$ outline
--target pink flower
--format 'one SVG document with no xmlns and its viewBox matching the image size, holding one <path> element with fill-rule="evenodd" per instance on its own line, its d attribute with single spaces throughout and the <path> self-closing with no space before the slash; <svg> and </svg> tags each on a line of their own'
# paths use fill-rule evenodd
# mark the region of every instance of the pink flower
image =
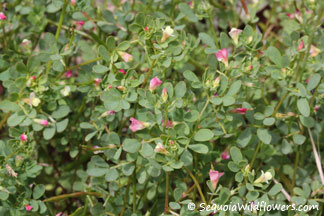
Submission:
<svg viewBox="0 0 324 216">
<path fill-rule="evenodd" d="M 221 176 L 224 175 L 224 172 L 220 172 L 212 170 L 210 170 L 209 173 L 210 179 L 212 183 L 213 189 L 216 189 L 217 184 Z"/>
<path fill-rule="evenodd" d="M 168 120 L 167 120 L 166 124 L 166 128 L 170 128 L 173 127 L 173 122 Z M 164 120 L 162 120 L 162 125 L 165 126 Z"/>
<path fill-rule="evenodd" d="M 115 111 L 113 110 L 109 110 L 107 111 L 103 113 L 102 113 L 100 117 L 104 117 L 114 115 L 115 113 Z"/>
<path fill-rule="evenodd" d="M 162 144 L 163 143 L 158 143 L 155 148 L 154 151 L 157 153 L 165 154 L 169 154 L 169 153 L 164 147 Z"/>
<path fill-rule="evenodd" d="M 245 113 L 246 115 L 246 111 L 249 109 L 245 108 L 235 108 L 237 109 L 233 109 L 228 112 L 230 112 L 244 115 Z"/>
<path fill-rule="evenodd" d="M 265 78 L 263 76 L 261 79 L 261 83 L 264 83 L 265 82 Z"/>
<path fill-rule="evenodd" d="M 2 20 L 6 20 L 6 15 L 2 12 L 0 12 L 0 19 Z"/>
<path fill-rule="evenodd" d="M 77 21 L 76 24 L 81 27 L 86 23 L 83 21 Z"/>
<path fill-rule="evenodd" d="M 65 72 L 64 76 L 67 78 L 68 78 L 72 77 L 73 73 L 72 70 L 69 70 Z"/>
<path fill-rule="evenodd" d="M 26 211 L 30 211 L 34 208 L 33 207 L 29 205 L 25 205 L 25 206 Z"/>
<path fill-rule="evenodd" d="M 28 137 L 26 136 L 28 135 L 22 134 L 20 135 L 20 139 L 22 142 L 26 142 Z"/>
<path fill-rule="evenodd" d="M 6 164 L 6 168 L 10 176 L 17 178 L 17 176 L 18 174 L 14 171 L 10 165 Z"/>
<path fill-rule="evenodd" d="M 97 87 L 102 81 L 102 79 L 100 78 L 96 78 L 95 77 L 94 82 Z"/>
<path fill-rule="evenodd" d="M 217 92 L 215 92 L 213 96 L 214 97 L 218 97 L 219 96 Z"/>
<path fill-rule="evenodd" d="M 31 76 L 30 79 L 32 81 L 33 81 L 37 78 L 35 76 Z"/>
<path fill-rule="evenodd" d="M 161 98 L 162 96 L 162 101 L 165 102 L 166 102 L 168 98 L 167 89 L 165 88 L 164 87 L 162 91 L 162 95 Z"/>
<path fill-rule="evenodd" d="M 314 57 L 318 55 L 319 54 L 321 50 L 316 47 L 313 45 L 311 45 L 309 53 L 310 55 L 310 57 Z"/>
<path fill-rule="evenodd" d="M 71 2 L 70 2 L 72 6 L 75 6 L 76 4 L 76 0 L 71 0 Z"/>
<path fill-rule="evenodd" d="M 133 56 L 131 54 L 124 52 L 119 52 L 120 55 L 125 62 L 131 62 L 133 60 Z"/>
<path fill-rule="evenodd" d="M 123 69 L 118 70 L 123 74 L 126 75 L 126 71 Z"/>
<path fill-rule="evenodd" d="M 294 19 L 295 17 L 294 13 L 288 13 L 286 14 L 289 19 Z"/>
<path fill-rule="evenodd" d="M 314 108 L 315 112 L 317 112 L 320 108 L 319 104 L 318 106 L 317 104 Z"/>
<path fill-rule="evenodd" d="M 149 29 L 149 27 L 145 26 L 144 31 L 148 31 Z"/>
<path fill-rule="evenodd" d="M 49 124 L 48 120 L 41 120 L 40 123 L 41 125 L 46 127 L 46 126 L 50 125 Z"/>
<path fill-rule="evenodd" d="M 162 82 L 158 77 L 154 77 L 150 82 L 149 90 L 152 92 L 152 91 L 162 84 Z"/>
<path fill-rule="evenodd" d="M 117 86 L 117 89 L 121 91 L 124 91 L 125 89 L 125 87 L 123 86 Z"/>
<path fill-rule="evenodd" d="M 227 153 L 229 152 L 225 150 L 221 155 L 222 160 L 228 160 L 230 157 L 229 153 Z"/>
<path fill-rule="evenodd" d="M 300 51 L 303 47 L 304 44 L 303 41 L 302 39 L 298 46 L 297 51 Z"/>
<path fill-rule="evenodd" d="M 55 215 L 57 216 L 62 216 L 62 212 L 60 212 Z"/>
<path fill-rule="evenodd" d="M 227 68 L 228 64 L 228 54 L 227 49 L 223 48 L 225 49 L 222 49 L 216 53 L 216 58 L 217 56 L 218 61 L 220 61 L 224 63 Z"/>
<path fill-rule="evenodd" d="M 143 122 L 138 120 L 134 118 L 130 118 L 131 123 L 130 127 L 129 127 L 132 132 L 136 132 L 136 131 L 145 129 L 146 127 L 150 126 L 150 123 L 146 122 Z"/>
</svg>

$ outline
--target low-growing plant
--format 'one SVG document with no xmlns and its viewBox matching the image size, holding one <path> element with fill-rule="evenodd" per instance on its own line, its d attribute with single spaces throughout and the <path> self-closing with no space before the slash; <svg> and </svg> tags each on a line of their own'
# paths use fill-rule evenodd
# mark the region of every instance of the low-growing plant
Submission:
<svg viewBox="0 0 324 216">
<path fill-rule="evenodd" d="M 239 0 L 202 0 L 188 1 L 170 0 L 166 1 L 150 0 L 25 0 L 2 0 L 0 6 L 1 46 L 0 71 L 0 215 L 98 215 L 311 215 L 323 215 L 324 178 L 323 173 L 324 81 L 323 51 L 324 47 L 324 2 L 320 0 Z M 260 202 L 270 204 L 291 205 L 286 211 L 259 209 L 213 209 L 213 204 L 235 206 L 240 203 L 255 206 Z M 310 204 L 313 208 L 296 209 Z"/>
</svg>

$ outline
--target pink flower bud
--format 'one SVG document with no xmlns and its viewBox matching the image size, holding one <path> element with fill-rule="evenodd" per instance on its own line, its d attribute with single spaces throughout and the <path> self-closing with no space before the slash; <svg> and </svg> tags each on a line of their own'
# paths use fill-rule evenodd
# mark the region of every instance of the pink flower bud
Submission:
<svg viewBox="0 0 324 216">
<path fill-rule="evenodd" d="M 9 175 L 13 177 L 17 178 L 18 175 L 12 168 L 9 164 L 6 164 L 6 168 L 7 170 Z"/>
<path fill-rule="evenodd" d="M 217 92 L 215 92 L 213 96 L 214 97 L 218 97 L 219 96 Z"/>
<path fill-rule="evenodd" d="M 310 57 L 314 57 L 318 55 L 319 54 L 321 50 L 316 47 L 313 45 L 311 45 L 309 53 L 310 55 Z"/>
<path fill-rule="evenodd" d="M 167 121 L 165 125 L 164 120 L 162 120 L 162 123 L 163 127 L 166 126 L 166 128 L 170 128 L 173 127 L 173 122 L 168 120 Z"/>
<path fill-rule="evenodd" d="M 146 127 L 150 126 L 150 123 L 146 122 L 143 122 L 138 120 L 134 118 L 130 118 L 131 123 L 130 127 L 129 127 L 132 132 L 136 132 L 136 131 L 145 129 Z"/>
<path fill-rule="evenodd" d="M 169 154 L 169 153 L 164 147 L 162 144 L 163 143 L 158 143 L 155 148 L 154 151 L 157 153 L 165 154 Z"/>
<path fill-rule="evenodd" d="M 20 135 L 20 139 L 22 142 L 26 142 L 28 137 L 26 136 L 28 135 L 22 134 Z"/>
<path fill-rule="evenodd" d="M 318 106 L 317 104 L 314 108 L 315 112 L 317 112 L 320 108 L 319 104 Z"/>
<path fill-rule="evenodd" d="M 295 17 L 294 13 L 287 13 L 286 16 L 290 19 L 294 19 Z"/>
<path fill-rule="evenodd" d="M 227 48 L 226 50 L 225 48 L 221 50 L 216 53 L 216 58 L 217 56 L 218 61 L 220 61 L 224 63 L 227 68 L 228 64 L 228 55 Z"/>
<path fill-rule="evenodd" d="M 299 51 L 303 48 L 303 44 L 304 44 L 302 39 L 298 46 L 297 51 Z"/>
<path fill-rule="evenodd" d="M 6 20 L 6 15 L 2 12 L 0 12 L 0 20 Z"/>
<path fill-rule="evenodd" d="M 80 27 L 81 27 L 86 23 L 83 21 L 77 21 L 76 24 L 77 25 Z"/>
<path fill-rule="evenodd" d="M 109 86 L 108 84 L 108 89 L 110 89 L 114 87 L 110 84 Z"/>
<path fill-rule="evenodd" d="M 126 71 L 123 69 L 118 70 L 123 74 L 126 75 Z"/>
<path fill-rule="evenodd" d="M 228 160 L 230 157 L 229 153 L 227 153 L 229 152 L 225 150 L 221 155 L 222 160 Z"/>
<path fill-rule="evenodd" d="M 33 81 L 37 78 L 35 76 L 31 76 L 30 79 L 32 81 Z"/>
<path fill-rule="evenodd" d="M 154 77 L 150 82 L 149 90 L 152 92 L 152 91 L 162 84 L 162 82 L 158 77 Z"/>
<path fill-rule="evenodd" d="M 30 205 L 25 205 L 25 206 L 26 211 L 30 211 L 34 208 Z"/>
<path fill-rule="evenodd" d="M 41 125 L 46 127 L 46 126 L 50 125 L 49 124 L 48 120 L 41 120 L 40 123 Z"/>
<path fill-rule="evenodd" d="M 217 184 L 221 176 L 224 175 L 224 172 L 220 172 L 212 170 L 210 170 L 209 173 L 210 179 L 214 190 L 215 189 L 216 189 Z"/>
<path fill-rule="evenodd" d="M 76 4 L 76 0 L 71 0 L 71 2 L 70 2 L 72 6 L 75 6 Z"/>
<path fill-rule="evenodd" d="M 133 56 L 131 54 L 124 52 L 118 52 L 119 54 L 125 62 L 131 62 L 133 60 Z"/>
<path fill-rule="evenodd" d="M 124 91 L 125 89 L 125 87 L 123 86 L 118 86 L 117 89 L 121 91 Z"/>
<path fill-rule="evenodd" d="M 167 89 L 165 88 L 163 88 L 162 93 L 162 97 L 161 95 L 163 102 L 166 102 L 168 98 Z"/>
<path fill-rule="evenodd" d="M 95 77 L 94 82 L 97 87 L 102 81 L 102 79 L 100 78 L 96 78 Z"/>
<path fill-rule="evenodd" d="M 65 72 L 64 76 L 67 78 L 71 78 L 73 74 L 72 70 L 69 70 Z"/>
<path fill-rule="evenodd" d="M 237 109 L 233 109 L 228 112 L 230 112 L 244 115 L 245 113 L 246 115 L 247 108 L 235 108 Z"/>
<path fill-rule="evenodd" d="M 144 31 L 149 31 L 149 27 L 145 26 Z"/>
</svg>

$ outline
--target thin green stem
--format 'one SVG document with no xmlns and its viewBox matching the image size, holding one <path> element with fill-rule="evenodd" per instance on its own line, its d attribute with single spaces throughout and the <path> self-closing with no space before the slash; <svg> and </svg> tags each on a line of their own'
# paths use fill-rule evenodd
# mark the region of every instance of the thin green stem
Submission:
<svg viewBox="0 0 324 216">
<path fill-rule="evenodd" d="M 272 117 L 275 117 L 276 114 L 283 102 L 286 98 L 288 96 L 289 92 L 287 91 L 286 93 L 281 99 L 275 108 L 273 112 Z"/>
<path fill-rule="evenodd" d="M 8 51 L 6 50 L 8 50 L 7 44 L 7 40 L 5 28 L 4 24 L 2 24 L 3 38 L 3 44 L 4 50 Z"/>
<path fill-rule="evenodd" d="M 186 171 L 190 176 L 193 180 L 196 186 L 196 188 L 197 188 L 203 202 L 206 203 L 206 200 L 203 193 L 202 192 L 201 188 L 198 181 L 197 180 L 193 174 L 188 168 L 184 166 L 184 168 Z"/>
<path fill-rule="evenodd" d="M 169 203 L 168 199 L 169 193 L 169 172 L 166 172 L 166 184 L 165 188 L 166 186 L 165 191 L 166 189 L 165 196 L 164 211 L 164 213 L 167 213 L 169 210 L 169 206 L 168 208 Z"/>
<path fill-rule="evenodd" d="M 262 143 L 263 142 L 259 142 L 253 156 L 252 160 L 250 164 L 250 169 L 252 169 L 255 161 L 258 153 L 261 147 Z"/>
<path fill-rule="evenodd" d="M 154 59 L 151 64 L 150 68 L 146 76 L 142 85 L 142 88 L 145 87 L 146 84 L 149 77 L 152 72 L 154 66 L 156 62 L 156 59 Z"/>
<path fill-rule="evenodd" d="M 125 194 L 123 200 L 123 206 L 121 211 L 120 216 L 123 216 L 125 212 L 126 208 L 128 194 L 130 185 L 130 176 L 129 178 Z"/>
<path fill-rule="evenodd" d="M 213 22 L 213 19 L 211 11 L 213 9 L 209 9 L 211 10 L 208 10 L 208 17 L 210 28 L 212 32 L 216 46 L 219 50 L 219 48 L 218 40 L 217 36 Z"/>
<path fill-rule="evenodd" d="M 136 214 L 136 208 L 137 210 L 136 205 L 136 159 L 134 163 L 135 166 L 133 176 L 133 183 L 132 187 L 133 191 L 133 213 Z"/>
<path fill-rule="evenodd" d="M 45 202 L 53 202 L 64 199 L 69 198 L 79 197 L 87 195 L 99 197 L 103 197 L 101 196 L 103 195 L 97 192 L 75 192 L 77 193 L 65 194 L 56 196 L 48 198 L 42 201 Z"/>
<path fill-rule="evenodd" d="M 299 161 L 300 155 L 300 148 L 301 147 L 297 146 L 296 157 L 294 167 L 293 177 L 292 186 L 293 187 L 295 186 L 296 178 L 296 174 Z"/>
</svg>

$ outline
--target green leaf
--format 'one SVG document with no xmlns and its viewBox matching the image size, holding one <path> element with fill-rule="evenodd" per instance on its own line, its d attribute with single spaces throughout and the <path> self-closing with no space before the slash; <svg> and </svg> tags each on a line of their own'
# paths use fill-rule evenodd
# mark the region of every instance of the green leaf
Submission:
<svg viewBox="0 0 324 216">
<path fill-rule="evenodd" d="M 140 154 L 145 158 L 151 157 L 153 155 L 154 151 L 151 145 L 147 143 L 144 143 L 142 146 L 141 151 L 140 149 Z"/>
<path fill-rule="evenodd" d="M 238 143 L 239 147 L 243 148 L 246 147 L 251 140 L 252 136 L 251 130 L 250 128 L 246 128 L 239 136 L 236 142 Z"/>
<path fill-rule="evenodd" d="M 41 184 L 37 185 L 36 185 L 33 191 L 33 198 L 35 199 L 39 199 L 45 192 L 45 185 Z"/>
<path fill-rule="evenodd" d="M 231 96 L 224 96 L 222 99 L 224 107 L 225 106 L 229 106 L 234 104 L 235 102 L 235 98 Z"/>
<path fill-rule="evenodd" d="M 118 45 L 117 50 L 121 51 L 125 51 L 126 50 L 130 47 L 130 43 L 128 41 L 124 41 L 122 42 Z"/>
<path fill-rule="evenodd" d="M 278 66 L 281 67 L 282 61 L 282 57 L 278 49 L 272 46 L 270 46 L 266 51 L 266 56 L 268 56 L 270 60 Z"/>
<path fill-rule="evenodd" d="M 89 176 L 99 177 L 105 175 L 105 174 L 107 170 L 107 168 L 94 167 L 90 167 L 92 168 L 87 169 L 87 172 Z"/>
<path fill-rule="evenodd" d="M 205 33 L 199 33 L 199 36 L 203 43 L 213 48 L 216 48 L 216 46 L 213 39 L 212 38 L 212 37 Z"/>
<path fill-rule="evenodd" d="M 236 163 L 240 163 L 243 159 L 243 157 L 239 148 L 235 147 L 232 147 L 230 150 L 231 159 Z"/>
<path fill-rule="evenodd" d="M 220 35 L 220 42 L 221 48 L 227 48 L 230 42 L 230 40 L 227 34 L 223 32 L 221 32 Z"/>
<path fill-rule="evenodd" d="M 119 176 L 118 171 L 114 168 L 110 169 L 109 168 L 105 176 L 105 180 L 108 182 L 111 182 L 117 180 Z"/>
<path fill-rule="evenodd" d="M 301 122 L 305 127 L 309 128 L 314 127 L 315 123 L 315 120 L 311 117 L 306 117 L 302 115 L 300 116 L 299 117 L 299 118 Z"/>
<path fill-rule="evenodd" d="M 257 199 L 259 195 L 259 192 L 255 191 L 249 191 L 246 196 L 247 200 L 248 201 L 252 201 Z"/>
<path fill-rule="evenodd" d="M 226 95 L 229 96 L 233 96 L 239 92 L 242 82 L 241 80 L 238 80 L 236 81 L 231 85 L 229 90 Z"/>
<path fill-rule="evenodd" d="M 102 74 L 106 73 L 109 69 L 109 68 L 103 65 L 95 65 L 93 68 L 93 72 L 98 74 Z"/>
<path fill-rule="evenodd" d="M 69 120 L 68 118 L 66 119 L 65 119 L 59 122 L 57 122 L 56 127 L 58 133 L 59 133 L 63 132 L 66 128 L 68 124 Z"/>
<path fill-rule="evenodd" d="M 309 104 L 307 100 L 308 99 L 302 98 L 297 101 L 297 106 L 299 111 L 303 116 L 308 117 L 310 114 L 310 109 Z"/>
<path fill-rule="evenodd" d="M 202 141 L 208 141 L 212 139 L 214 135 L 214 134 L 211 130 L 207 129 L 200 129 L 194 136 L 194 140 L 201 142 Z"/>
<path fill-rule="evenodd" d="M 130 153 L 134 153 L 138 151 L 140 147 L 140 145 L 141 145 L 139 141 L 135 139 L 132 139 L 126 138 L 123 143 L 123 150 Z"/>
<path fill-rule="evenodd" d="M 208 147 L 206 145 L 202 144 L 191 144 L 193 145 L 189 145 L 189 148 L 194 151 L 201 154 L 207 154 L 208 152 Z"/>
<path fill-rule="evenodd" d="M 107 49 L 102 45 L 100 45 L 99 48 L 99 54 L 103 59 L 104 61 L 105 59 L 106 63 L 109 63 L 110 61 L 110 55 Z"/>
<path fill-rule="evenodd" d="M 43 132 L 43 136 L 45 140 L 50 140 L 55 134 L 55 127 L 47 127 L 49 128 L 45 128 Z"/>
<path fill-rule="evenodd" d="M 0 101 L 0 110 L 1 110 L 6 113 L 8 113 L 10 111 L 15 112 L 21 109 L 19 107 L 16 103 L 6 100 L 2 100 L 4 101 Z"/>
<path fill-rule="evenodd" d="M 60 106 L 57 110 L 52 113 L 52 117 L 56 119 L 59 119 L 64 117 L 68 115 L 70 111 L 70 108 L 68 106 L 64 105 L 62 106 Z"/>
<path fill-rule="evenodd" d="M 26 117 L 24 116 L 19 116 L 17 115 L 19 114 L 15 113 L 13 114 L 9 117 L 7 121 L 8 125 L 8 126 L 13 127 L 14 127 L 20 124 Z"/>
<path fill-rule="evenodd" d="M 184 14 L 190 21 L 194 22 L 198 22 L 198 20 L 196 16 L 193 12 L 192 10 L 187 3 L 180 3 L 178 6 L 180 10 L 180 12 Z"/>
<path fill-rule="evenodd" d="M 266 129 L 258 129 L 257 131 L 257 135 L 260 140 L 264 143 L 266 144 L 270 144 L 272 139 L 272 137 L 268 130 Z"/>
<path fill-rule="evenodd" d="M 111 52 L 116 48 L 116 44 L 115 40 L 113 36 L 109 36 L 107 40 L 107 43 L 108 51 Z"/>
<path fill-rule="evenodd" d="M 263 124 L 266 126 L 270 126 L 274 124 L 275 122 L 275 118 L 271 117 L 270 118 L 266 118 L 263 120 Z"/>
<path fill-rule="evenodd" d="M 295 144 L 301 145 L 306 141 L 306 137 L 300 134 L 297 134 L 293 135 L 293 140 Z"/>
<path fill-rule="evenodd" d="M 321 75 L 319 74 L 315 74 L 311 76 L 307 85 L 307 90 L 310 91 L 317 87 L 317 86 L 320 82 L 321 78 Z"/>
<path fill-rule="evenodd" d="M 276 184 L 269 190 L 268 195 L 273 196 L 274 196 L 279 193 L 282 189 L 282 185 L 279 183 L 277 184 Z"/>
<path fill-rule="evenodd" d="M 193 158 L 192 153 L 191 155 L 190 151 L 186 150 L 185 149 L 180 158 L 180 159 L 184 164 L 184 166 L 188 166 L 192 164 Z"/>
<path fill-rule="evenodd" d="M 0 191 L 0 200 L 7 200 L 9 196 L 9 193 L 5 191 Z"/>
<path fill-rule="evenodd" d="M 185 95 L 186 91 L 187 91 L 185 82 L 184 81 L 180 81 L 180 83 L 179 81 L 175 87 L 175 95 L 177 98 L 181 98 Z"/>
<path fill-rule="evenodd" d="M 238 172 L 240 169 L 239 165 L 232 161 L 231 160 L 228 164 L 228 168 L 233 172 Z"/>
</svg>

